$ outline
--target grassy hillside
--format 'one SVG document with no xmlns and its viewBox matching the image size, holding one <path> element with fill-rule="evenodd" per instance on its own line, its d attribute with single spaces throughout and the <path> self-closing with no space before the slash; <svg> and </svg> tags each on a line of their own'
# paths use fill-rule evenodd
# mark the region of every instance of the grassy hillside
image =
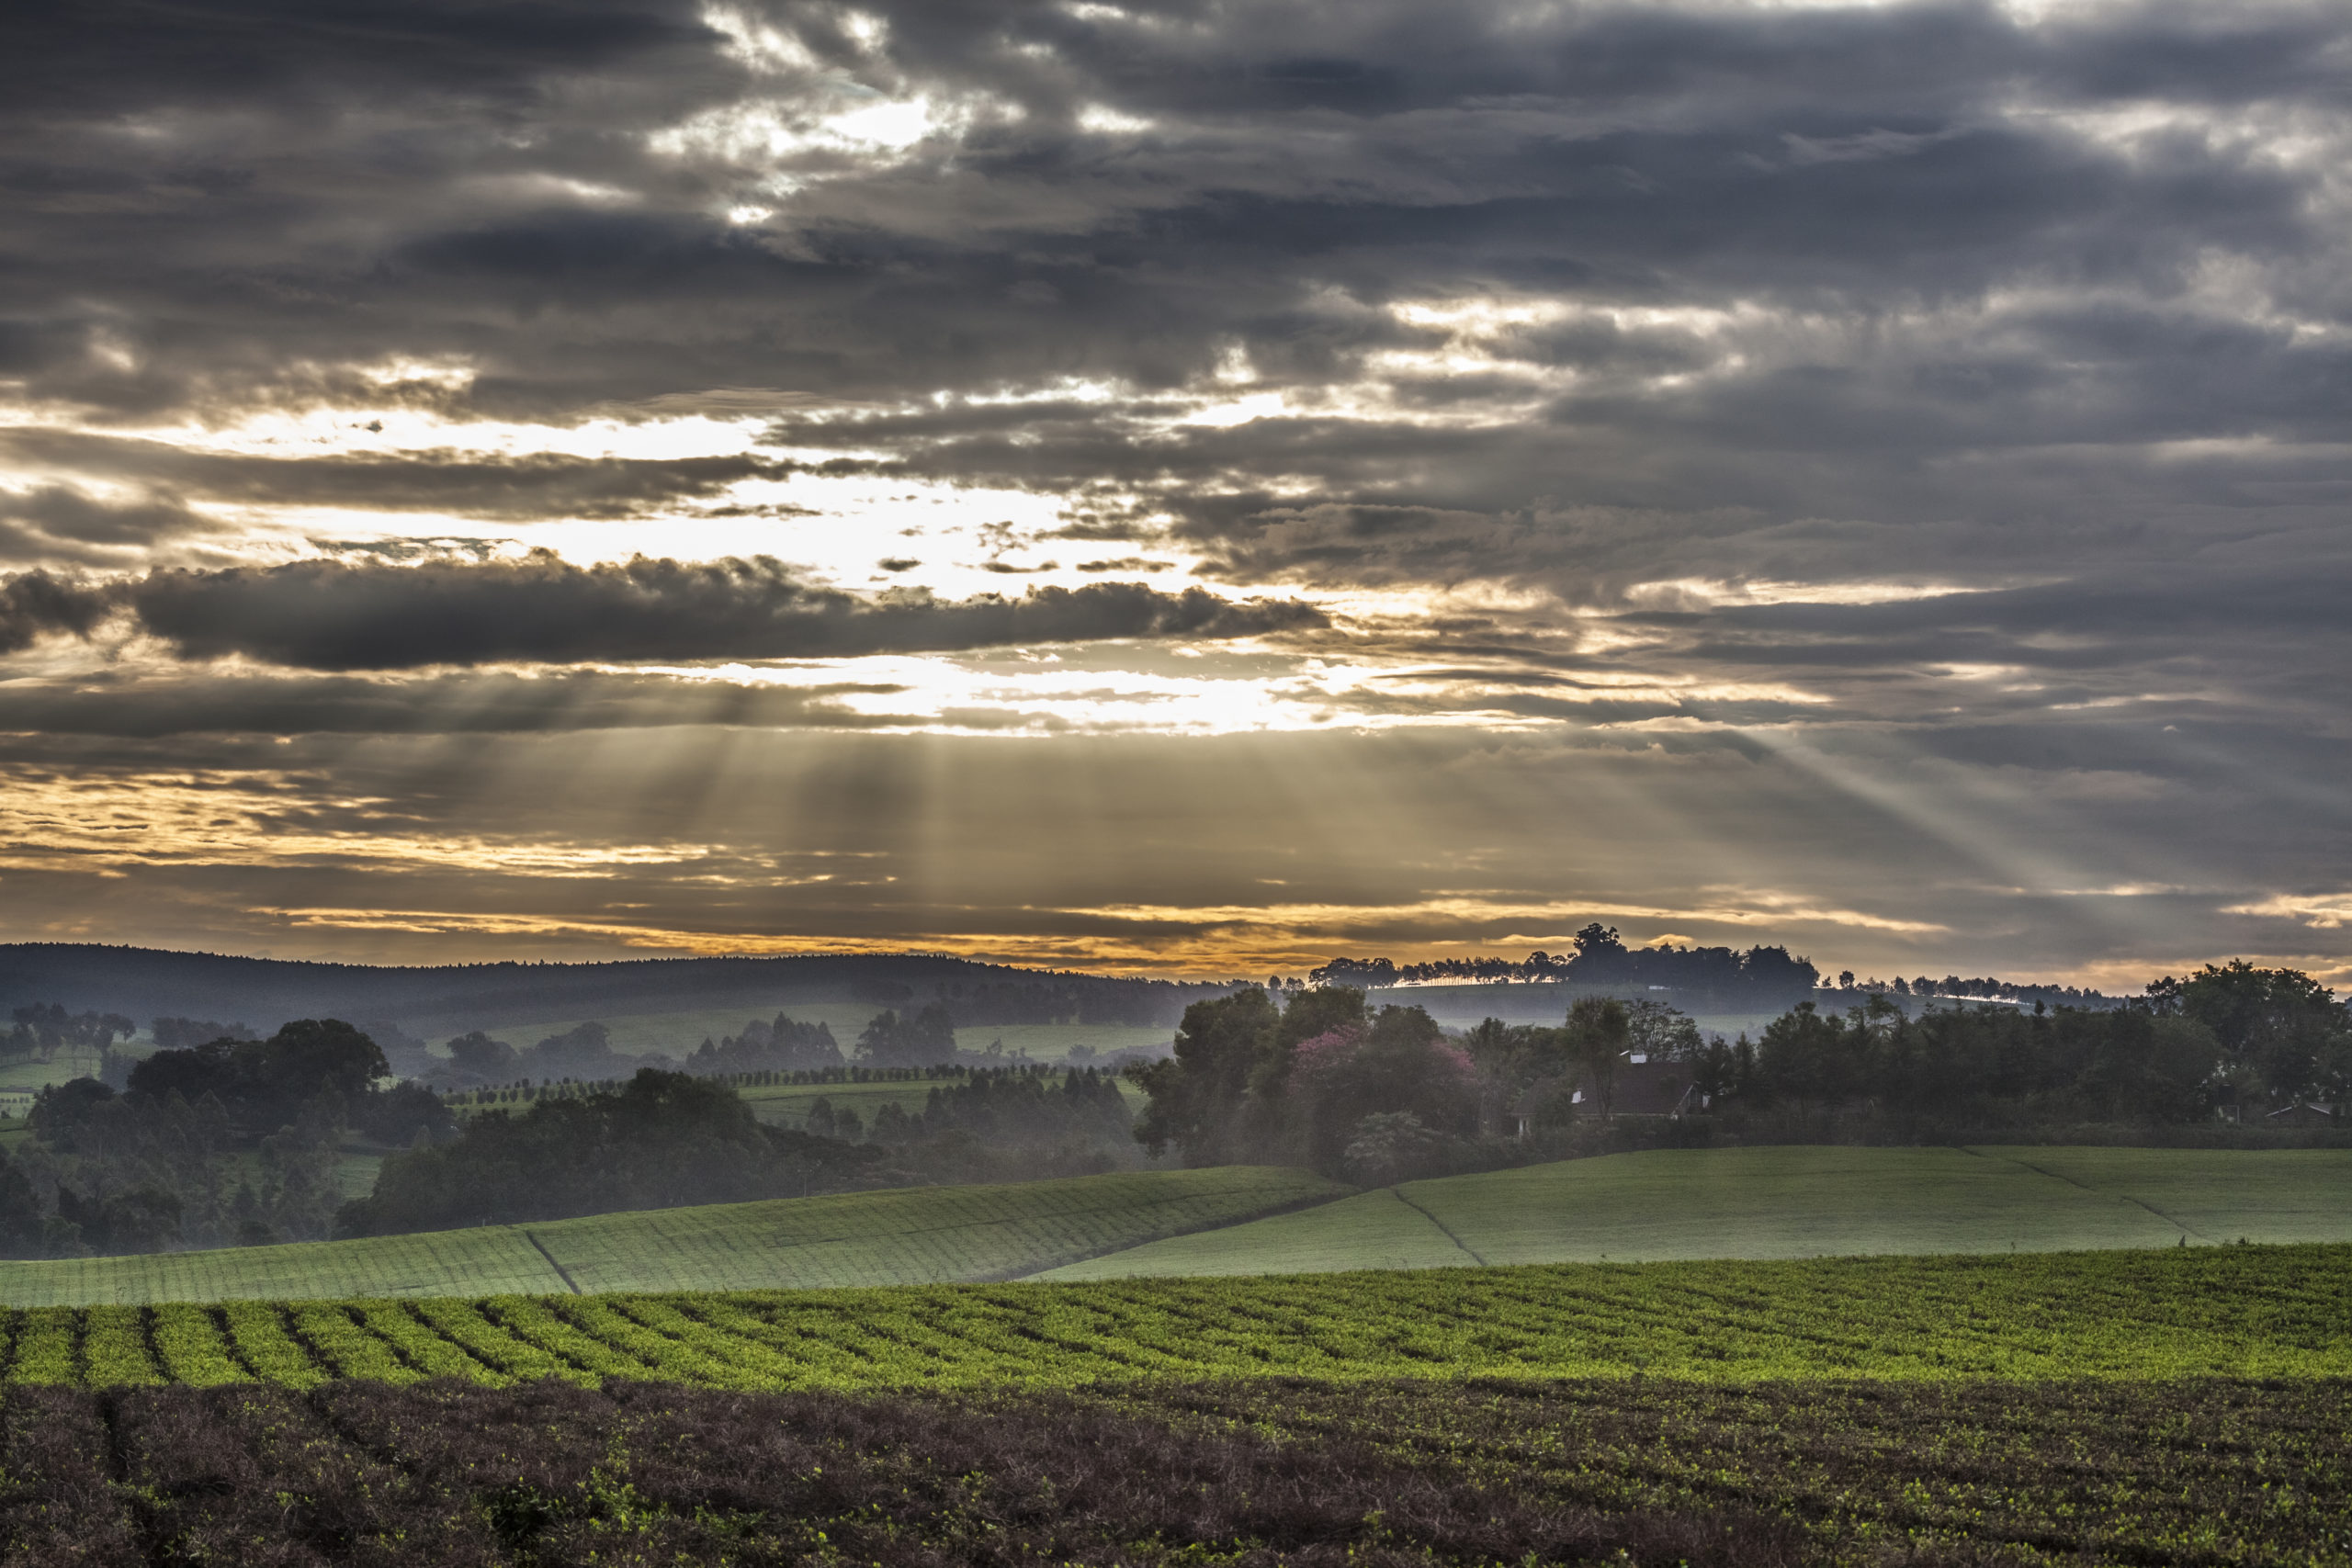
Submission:
<svg viewBox="0 0 2352 1568">
<path fill-rule="evenodd" d="M 844 1286 L 1002 1278 L 1199 1227 L 1226 1224 L 1348 1190 L 1301 1170 L 1237 1167 L 1205 1170 L 1132 1173 L 1000 1186 L 927 1188 L 619 1214 L 389 1237 L 125 1258 L 0 1262 L 0 1302 L 24 1306 L 246 1300 L 262 1298 L 466 1296 L 585 1291 Z"/>
<path fill-rule="evenodd" d="M 2268 1242 L 2352 1240 L 2352 1151 L 2227 1151 L 2101 1148 L 1865 1149 L 1808 1146 L 1645 1152 L 1406 1184 L 1305 1212 L 1161 1242 L 1056 1269 L 1041 1277 L 1059 1280 L 1594 1260 L 2029 1251 L 2199 1245 L 2244 1237 Z"/>
<path fill-rule="evenodd" d="M 1613 1377 L 1637 1373 L 1712 1382 L 1828 1377 L 1936 1382 L 1957 1379 L 2335 1378 L 2352 1376 L 2352 1246 L 2021 1255 L 1552 1266 L 1250 1279 L 1129 1280 L 1054 1287 L 1024 1283 L 834 1291 L 587 1295 L 35 1309 L 4 1314 L 10 1382 L 105 1384 L 267 1381 L 304 1387 L 345 1376 L 407 1382 L 439 1374 L 484 1383 L 646 1378 L 751 1390 L 1068 1386 L 1148 1378 Z"/>
</svg>

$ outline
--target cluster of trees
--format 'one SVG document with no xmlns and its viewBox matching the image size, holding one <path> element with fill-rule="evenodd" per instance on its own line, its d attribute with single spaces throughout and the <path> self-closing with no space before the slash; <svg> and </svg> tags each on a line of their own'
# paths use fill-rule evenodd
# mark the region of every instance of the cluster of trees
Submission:
<svg viewBox="0 0 2352 1568">
<path fill-rule="evenodd" d="M 2235 962 L 2151 984 L 2146 996 L 2116 1007 L 1953 1007 L 1912 1016 L 1887 994 L 1867 994 L 1841 1016 L 1807 998 L 1772 1021 L 1757 1041 L 1705 1039 L 1690 1017 L 1657 1001 L 1579 996 L 1558 1026 L 1510 1025 L 1492 1019 L 1452 1040 L 1419 1008 L 1385 1006 L 1374 1012 L 1354 987 L 1285 990 L 1281 1002 L 1255 988 L 1187 1010 L 1171 1059 L 1128 1069 L 1150 1097 L 1134 1135 L 1155 1153 L 1173 1148 L 1191 1165 L 1291 1159 L 1363 1180 L 1481 1161 L 1474 1140 L 1496 1137 L 1523 1115 L 1552 1128 L 1581 1116 L 1611 1117 L 1619 1084 L 1636 1063 L 1671 1064 L 1716 1111 L 1863 1111 L 1917 1128 L 2195 1122 L 2233 1105 L 2243 1120 L 2306 1098 L 2338 1103 L 2352 1096 L 2352 1013 L 2304 974 Z"/>
<path fill-rule="evenodd" d="M 2352 1002 L 2338 1005 L 2330 990 L 2298 970 L 2257 968 L 2242 959 L 2220 965 L 2207 965 L 2185 979 L 2166 976 L 2146 987 L 2148 1008 L 2159 1017 L 2188 1019 L 2211 1030 L 2222 1049 L 2232 1098 L 2238 1101 L 2265 1096 L 2273 1100 L 2321 1097 L 2336 1100 L 2352 1095 Z"/>
<path fill-rule="evenodd" d="M 910 1113 L 894 1100 L 883 1102 L 869 1128 L 852 1108 L 836 1109 L 821 1095 L 810 1107 L 807 1130 L 827 1136 L 900 1146 L 949 1134 L 1004 1145 L 1073 1138 L 1126 1140 L 1133 1119 L 1114 1077 L 1085 1068 L 1057 1075 L 1040 1067 L 974 1071 L 959 1083 L 930 1088 L 921 1110 Z"/>
<path fill-rule="evenodd" d="M 2034 1013 L 1988 1007 L 1932 1012 L 1914 1020 L 1883 998 L 1874 997 L 1841 1016 L 1804 1003 L 1768 1025 L 1758 1042 L 1715 1046 L 1699 1062 L 1695 1077 L 1702 1090 L 1730 1107 L 1788 1107 L 1801 1112 L 1861 1106 L 1901 1121 L 1987 1126 L 2036 1122 L 2181 1122 L 2210 1114 L 2218 1093 L 2221 1050 L 2211 1031 L 2191 1020 L 2158 1017 L 2145 1008 L 2099 1011 L 2069 1009 Z"/>
<path fill-rule="evenodd" d="M 1696 1082 L 1736 1105 L 1786 1105 L 1804 1110 L 1861 1105 L 1910 1121 L 1986 1125 L 2055 1122 L 2179 1122 L 2206 1119 L 2226 1106 L 2245 1120 L 2307 1098 L 2333 1101 L 2352 1093 L 2352 1016 L 2306 974 L 2235 962 L 2152 983 L 2145 997 L 2111 1009 L 1981 1007 L 1933 1011 L 1916 1019 L 1878 995 L 1839 1017 L 1804 1004 L 1768 1025 L 1758 1042 L 1712 1046 L 1697 1065 Z"/>
<path fill-rule="evenodd" d="M 2024 1005 L 2102 1009 L 2123 1005 L 2123 999 L 2079 987 L 2010 982 L 1988 977 L 1968 978 L 1950 975 L 1940 981 L 1923 976 L 1906 980 L 1899 976 L 1890 982 L 1872 977 L 1858 981 L 1850 969 L 1837 976 L 1836 987 L 1843 991 L 1926 998 L 1999 1000 Z"/>
<path fill-rule="evenodd" d="M 1043 1179 L 1098 1173 L 1139 1163 L 1131 1113 L 1114 1075 L 1083 1068 L 1059 1073 L 1038 1066 L 972 1070 L 961 1082 L 933 1089 L 918 1112 L 886 1101 L 863 1134 L 888 1149 L 893 1161 L 912 1179 L 945 1184 Z M 860 1130 L 836 1111 L 835 1131 L 845 1137 Z"/>
<path fill-rule="evenodd" d="M 689 1072 L 706 1075 L 776 1071 L 819 1070 L 842 1065 L 844 1059 L 827 1022 L 799 1023 L 780 1010 L 772 1022 L 755 1019 L 747 1022 L 740 1035 L 725 1036 L 715 1044 L 707 1037 L 686 1063 Z"/>
<path fill-rule="evenodd" d="M 156 1048 L 165 1050 L 187 1049 L 217 1040 L 250 1041 L 260 1038 L 254 1030 L 242 1021 L 231 1022 L 171 1016 L 153 1019 L 149 1032 Z"/>
<path fill-rule="evenodd" d="M 954 1017 L 944 1006 L 934 1003 L 908 1017 L 888 1010 L 876 1016 L 860 1034 L 856 1045 L 859 1061 L 877 1066 L 925 1066 L 951 1063 L 956 1056 Z"/>
<path fill-rule="evenodd" d="M 107 1054 L 118 1038 L 128 1038 L 138 1030 L 133 1020 L 118 1014 L 89 1011 L 73 1015 L 61 1004 L 35 1004 L 12 1009 L 12 1026 L 0 1035 L 0 1059 L 23 1059 L 36 1056 L 49 1062 L 62 1049 Z"/>
<path fill-rule="evenodd" d="M 638 1065 L 635 1058 L 622 1055 L 610 1047 L 608 1029 L 601 1022 L 586 1021 L 520 1050 L 479 1030 L 447 1042 L 451 1065 L 471 1081 L 507 1081 L 517 1077 L 595 1078 L 619 1076 Z"/>
<path fill-rule="evenodd" d="M 1308 978 L 1315 986 L 1375 988 L 1403 984 L 1514 981 L 1570 983 L 1589 987 L 1665 987 L 1734 1000 L 1767 998 L 1780 1004 L 1817 987 L 1820 973 L 1808 960 L 1790 954 L 1785 947 L 1758 945 L 1743 953 L 1728 948 L 1665 947 L 1628 948 L 1616 929 L 1592 922 L 1574 935 L 1574 953 L 1555 956 L 1539 950 L 1519 962 L 1492 957 L 1445 959 L 1400 965 L 1388 959 L 1339 959 L 1312 971 Z"/>
<path fill-rule="evenodd" d="M 1374 1011 L 1355 987 L 1286 990 L 1281 1004 L 1258 988 L 1188 1009 L 1170 1058 L 1127 1069 L 1150 1098 L 1133 1134 L 1156 1155 L 1173 1148 L 1190 1165 L 1256 1161 L 1309 1164 L 1329 1174 L 1373 1182 L 1506 1157 L 1477 1141 L 1498 1140 L 1516 1107 L 1541 1103 L 1549 1116 L 1564 1117 L 1579 1088 L 1589 1089 L 1604 1116 L 1617 1073 L 1634 1054 L 1689 1062 L 1704 1052 L 1698 1030 L 1688 1017 L 1659 1003 L 1589 996 L 1576 998 L 1560 1026 L 1508 1025 L 1493 1019 L 1453 1040 L 1420 1007 L 1386 1005 Z"/>
<path fill-rule="evenodd" d="M 21 1149 L 15 1169 L 26 1188 L 10 1191 L 5 1204 L 10 1246 L 21 1256 L 74 1256 L 252 1244 L 325 1236 L 341 1195 L 336 1172 L 342 1130 L 326 1103 L 307 1104 L 293 1122 L 260 1138 L 243 1137 L 218 1096 L 130 1098 L 85 1077 L 43 1091 L 32 1113 L 34 1139 Z"/>
<path fill-rule="evenodd" d="M 1253 987 L 1189 1007 L 1178 1030 L 1172 1056 L 1126 1069 L 1150 1099 L 1132 1134 L 1156 1156 L 1173 1149 L 1191 1166 L 1242 1162 L 1308 1163 L 1337 1175 L 1368 1160 L 1392 1161 L 1396 1145 L 1463 1137 L 1475 1132 L 1479 1100 L 1474 1062 L 1421 1008 L 1389 1006 L 1372 1012 L 1361 989 L 1326 987 L 1288 992 L 1279 1008 L 1265 990 Z M 1377 1145 L 1350 1151 L 1369 1133 Z"/>
<path fill-rule="evenodd" d="M 1463 1045 L 1476 1068 L 1480 1096 L 1480 1131 L 1496 1134 L 1523 1111 L 1540 1124 L 1557 1125 L 1575 1117 L 1577 1093 L 1585 1095 L 1593 1113 L 1605 1119 L 1612 1113 L 1620 1074 L 1636 1063 L 1698 1064 L 1710 1047 L 1692 1018 L 1656 999 L 1627 1000 L 1589 995 L 1572 1002 L 1563 1026 L 1510 1025 L 1490 1018 L 1464 1034 Z"/>
<path fill-rule="evenodd" d="M 336 1168 L 346 1134 L 355 1126 L 387 1145 L 430 1137 L 448 1131 L 453 1119 L 436 1097 L 416 1087 L 379 1088 L 386 1065 L 373 1040 L 343 1021 L 305 1020 L 288 1023 L 267 1041 L 224 1036 L 194 1046 L 160 1050 L 129 1066 L 123 1089 L 87 1077 L 42 1089 L 28 1116 L 31 1137 L 12 1161 L 0 1161 L 0 1244 L 13 1256 L 71 1256 L 320 1238 L 329 1234 L 340 1194 Z"/>
<path fill-rule="evenodd" d="M 600 1213 L 802 1195 L 872 1184 L 881 1171 L 882 1152 L 830 1137 L 762 1125 L 734 1090 L 688 1074 L 642 1067 L 616 1092 L 540 1100 L 517 1115 L 502 1110 L 474 1114 L 453 1138 L 386 1157 L 371 1195 L 344 1204 L 334 1219 L 336 1235 L 367 1235 L 551 1219 Z"/>
</svg>

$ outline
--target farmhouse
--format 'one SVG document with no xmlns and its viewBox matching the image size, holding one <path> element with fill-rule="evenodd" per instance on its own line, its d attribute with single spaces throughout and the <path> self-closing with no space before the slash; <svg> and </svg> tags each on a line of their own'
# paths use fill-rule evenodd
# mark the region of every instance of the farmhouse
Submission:
<svg viewBox="0 0 2352 1568">
<path fill-rule="evenodd" d="M 1610 1116 L 1677 1116 L 1707 1108 L 1708 1098 L 1696 1090 L 1689 1064 L 1651 1059 L 1638 1053 L 1620 1059 L 1608 1097 Z M 1533 1088 L 1512 1103 L 1506 1114 L 1515 1136 L 1528 1137 L 1545 1107 L 1557 1107 L 1565 1082 L 1554 1078 Z M 1565 1096 L 1577 1116 L 1599 1116 L 1601 1096 L 1589 1076 L 1579 1077 Z"/>
</svg>

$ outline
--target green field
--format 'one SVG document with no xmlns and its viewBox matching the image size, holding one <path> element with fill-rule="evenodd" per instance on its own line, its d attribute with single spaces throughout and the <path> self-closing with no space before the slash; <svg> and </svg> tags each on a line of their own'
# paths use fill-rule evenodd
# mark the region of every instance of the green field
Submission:
<svg viewBox="0 0 2352 1568">
<path fill-rule="evenodd" d="M 931 1089 L 951 1087 L 964 1080 L 949 1077 L 865 1083 L 756 1085 L 737 1086 L 736 1091 L 762 1122 L 797 1129 L 805 1123 L 809 1109 L 820 1097 L 827 1100 L 834 1111 L 854 1109 L 868 1124 L 884 1103 L 895 1102 L 910 1114 L 923 1111 Z M 485 1105 L 463 1100 L 452 1104 L 451 1109 L 461 1116 L 484 1109 L 501 1109 L 518 1113 L 529 1110 L 528 1101 L 502 1101 Z"/>
<path fill-rule="evenodd" d="M 1960 1379 L 2343 1378 L 2352 1375 L 2352 1247 L 2306 1246 L 2001 1256 L 1571 1265 L 1315 1276 L 791 1292 L 656 1293 L 31 1309 L 6 1314 L 9 1382 L 96 1384 L 263 1380 L 304 1386 L 343 1376 L 405 1382 L 440 1374 L 495 1384 L 550 1376 L 590 1384 L 618 1376 L 752 1390 L 1071 1386 L 1142 1378 L 1665 1377 L 1717 1383 L 1823 1377 L 1935 1382 Z"/>
<path fill-rule="evenodd" d="M 683 1060 L 707 1038 L 715 1041 L 739 1034 L 752 1020 L 771 1021 L 779 1010 L 799 1022 L 826 1024 L 847 1057 L 861 1032 L 884 1007 L 871 1002 L 829 1001 L 786 1004 L 762 1010 L 740 1008 L 601 1017 L 612 1050 L 627 1055 L 664 1054 Z M 1166 1025 L 1009 1024 L 959 1029 L 955 1033 L 958 1049 L 983 1053 L 999 1042 L 1009 1057 L 1024 1053 L 1039 1062 L 1061 1062 L 1072 1046 L 1088 1045 L 1100 1054 L 1136 1046 L 1164 1046 L 1172 1040 L 1173 1029 Z M 591 1020 L 571 1018 L 501 1026 L 485 1032 L 522 1050 Z M 437 1049 L 453 1032 L 444 1020 L 405 1026 L 422 1030 Z"/>
<path fill-rule="evenodd" d="M 2352 1240 L 2352 1151 L 2231 1151 L 2110 1148 L 1854 1148 L 1795 1146 L 1643 1152 L 1405 1184 L 1307 1211 L 1151 1244 L 1062 1268 L 1042 1277 L 1072 1280 L 1576 1261 L 2027 1251 L 2193 1246 L 2246 1238 L 2266 1242 Z"/>
<path fill-rule="evenodd" d="M 894 1102 L 910 1115 L 922 1111 L 933 1088 L 952 1088 L 967 1080 L 955 1077 L 927 1077 L 915 1079 L 861 1083 L 757 1085 L 737 1086 L 736 1093 L 750 1106 L 759 1122 L 800 1130 L 816 1100 L 824 1098 L 835 1112 L 853 1108 L 868 1126 L 883 1105 Z M 461 1117 L 487 1108 L 520 1112 L 530 1108 L 527 1101 L 501 1101 L 487 1105 L 462 1100 L 450 1106 Z M 1118 1087 L 1132 1111 L 1139 1111 L 1148 1100 L 1138 1087 L 1121 1079 Z M 5 1124 L 0 1124 L 0 1136 L 5 1136 Z"/>
<path fill-rule="evenodd" d="M 1318 1201 L 1348 1190 L 1301 1170 L 1229 1166 L 1204 1170 L 1128 1173 L 1010 1185 L 907 1189 L 619 1214 L 374 1238 L 130 1257 L 0 1262 L 0 1301 L 19 1306 L 225 1301 L 298 1296 L 469 1296 L 586 1291 L 854 1286 L 1010 1277 L 1191 1229 L 1236 1223 L 1291 1204 Z"/>
<path fill-rule="evenodd" d="M 62 1049 L 47 1063 L 32 1057 L 0 1066 L 0 1101 L 19 1117 L 29 1105 L 31 1097 L 41 1089 L 82 1077 L 96 1077 L 102 1068 L 101 1056 L 95 1051 Z"/>
</svg>

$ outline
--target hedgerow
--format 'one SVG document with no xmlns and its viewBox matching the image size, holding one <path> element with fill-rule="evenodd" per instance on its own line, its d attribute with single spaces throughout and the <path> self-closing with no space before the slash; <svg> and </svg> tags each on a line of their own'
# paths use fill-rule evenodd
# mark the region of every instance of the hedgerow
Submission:
<svg viewBox="0 0 2352 1568">
<path fill-rule="evenodd" d="M 246 1380 L 251 1375 L 231 1354 L 214 1309 L 180 1303 L 153 1307 L 153 1339 L 166 1381 L 202 1386 Z"/>
<path fill-rule="evenodd" d="M 82 1315 L 75 1309 L 35 1308 L 18 1315 L 8 1377 L 9 1382 L 37 1385 L 75 1384 L 82 1381 L 74 1352 Z"/>
<path fill-rule="evenodd" d="M 511 1380 L 557 1378 L 577 1382 L 594 1382 L 597 1374 L 585 1371 L 516 1337 L 503 1326 L 485 1317 L 481 1306 L 447 1299 L 426 1299 L 413 1303 L 413 1309 L 425 1325 L 441 1333 L 483 1365 Z"/>
<path fill-rule="evenodd" d="M 90 1386 L 152 1385 L 164 1381 L 148 1349 L 141 1307 L 112 1305 L 85 1308 L 82 1315 L 81 1341 L 83 1368 L 80 1381 Z"/>
<path fill-rule="evenodd" d="M 287 1331 L 284 1305 L 254 1302 L 232 1302 L 221 1308 L 236 1355 L 261 1381 L 300 1389 L 313 1386 L 334 1373 Z"/>
</svg>

